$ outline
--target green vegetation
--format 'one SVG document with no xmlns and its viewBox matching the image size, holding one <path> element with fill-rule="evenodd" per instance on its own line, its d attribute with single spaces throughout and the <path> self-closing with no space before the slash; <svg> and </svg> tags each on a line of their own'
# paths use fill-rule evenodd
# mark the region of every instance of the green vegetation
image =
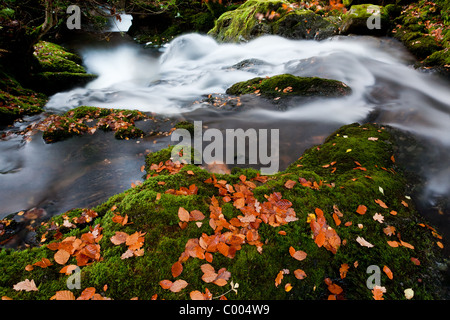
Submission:
<svg viewBox="0 0 450 320">
<path fill-rule="evenodd" d="M 234 95 L 250 94 L 254 93 L 263 95 L 271 98 L 293 96 L 319 96 L 332 97 L 348 95 L 352 90 L 345 84 L 336 80 L 324 79 L 316 77 L 299 77 L 288 74 L 284 74 L 266 78 L 254 78 L 250 80 L 237 83 L 227 89 L 226 93 Z"/>
<path fill-rule="evenodd" d="M 169 161 L 170 149 L 149 155 L 147 161 L 148 178 L 144 183 L 113 197 L 93 209 L 96 213 L 92 219 L 86 219 L 87 210 L 73 210 L 52 219 L 37 231 L 43 246 L 22 251 L 4 250 L 0 251 L 0 295 L 16 299 L 50 299 L 57 291 L 65 290 L 68 276 L 59 272 L 63 266 L 56 263 L 51 246 L 69 237 L 88 239 L 85 235 L 97 225 L 101 258 L 81 267 L 81 289 L 71 290 L 77 298 L 85 288 L 94 287 L 101 296 L 117 299 L 151 299 L 156 293 L 158 299 L 188 299 L 191 291 L 209 289 L 215 299 L 230 290 L 230 281 L 240 284 L 236 294 L 232 291 L 226 294 L 227 299 L 326 299 L 331 292 L 324 280 L 328 278 L 344 290 L 336 298 L 355 299 L 372 299 L 372 292 L 366 286 L 368 265 L 389 266 L 393 274 L 393 280 L 381 271 L 381 285 L 386 288 L 384 299 L 405 299 L 404 290 L 410 288 L 414 290 L 414 299 L 440 299 L 440 277 L 435 264 L 440 258 L 437 235 L 418 215 L 411 200 L 406 197 L 405 183 L 392 158 L 393 146 L 387 131 L 377 126 L 352 124 L 343 127 L 329 137 L 322 145 L 311 148 L 286 170 L 265 179 L 258 178 L 258 172 L 252 169 L 234 169 L 231 175 L 215 175 L 217 181 L 224 180 L 231 186 L 242 185 L 262 204 L 268 201 L 266 197 L 278 191 L 284 199 L 278 205 L 291 203 L 297 219 L 277 226 L 259 221 L 257 229 L 261 249 L 244 241 L 232 259 L 218 252 L 212 253 L 211 265 L 217 270 L 224 268 L 232 274 L 226 286 L 203 282 L 200 266 L 208 262 L 195 256 L 182 260 L 183 272 L 175 278 L 171 274 L 171 267 L 181 256 L 189 239 L 198 239 L 204 234 L 209 236 L 238 232 L 239 228 L 227 227 L 214 231 L 210 225 L 212 197 L 217 199 L 224 219 L 229 222 L 244 214 L 232 204 L 235 199 L 227 202 L 220 187 L 226 185 L 211 183 L 212 174 L 194 165 L 176 166 Z M 335 230 L 341 241 L 335 255 L 324 246 L 320 247 L 313 240 L 311 225 L 307 220 L 317 213 L 317 208 L 323 210 L 327 226 Z M 110 240 L 117 232 L 143 234 L 143 255 L 120 259 L 127 250 L 127 244 L 114 245 Z M 182 229 L 178 213 L 180 206 L 189 211 L 200 210 L 205 216 L 201 223 L 187 222 Z M 172 280 L 183 279 L 189 284 L 178 293 L 160 287 L 160 280 Z M 26 279 L 33 279 L 39 291 L 15 291 L 12 286 Z M 24 268 L 37 262 L 43 258 L 49 259 L 52 265 L 44 269 L 37 266 L 29 272 Z M 177 195 L 172 191 L 195 185 L 199 190 L 189 195 Z M 306 259 L 299 261 L 290 256 L 290 247 L 307 253 Z M 299 268 L 307 274 L 303 280 L 296 279 L 294 272 Z M 356 240 L 360 236 L 371 244 L 372 248 L 361 246 Z M 289 270 L 278 285 L 274 283 L 281 270 Z M 356 212 L 359 205 L 366 205 L 367 211 L 362 215 Z M 395 228 L 394 234 L 388 236 L 384 230 L 388 225 Z M 399 247 L 391 247 L 387 241 L 404 242 Z M 345 263 L 349 267 L 344 278 L 340 270 Z M 373 220 L 376 213 L 383 215 L 384 222 Z M 77 264 L 76 257 L 70 257 L 66 264 Z M 381 207 L 375 200 L 382 200 L 388 208 Z M 284 290 L 287 283 L 292 285 L 292 291 Z M 411 258 L 419 259 L 420 265 L 415 264 Z M 153 171 L 148 167 L 154 162 Z M 336 220 L 336 211 L 341 215 Z"/>
<path fill-rule="evenodd" d="M 34 55 L 38 61 L 38 66 L 33 77 L 34 88 L 39 91 L 49 94 L 66 90 L 78 85 L 83 85 L 96 78 L 96 75 L 86 73 L 86 71 L 82 65 L 81 67 L 81 58 L 77 55 L 67 51 L 62 47 L 56 44 L 44 41 L 41 41 L 35 45 Z"/>
<path fill-rule="evenodd" d="M 71 110 L 62 115 L 53 115 L 43 120 L 39 126 L 43 131 L 43 138 L 48 143 L 64 140 L 73 136 L 80 135 L 88 132 L 92 134 L 98 129 L 105 131 L 114 131 L 116 139 L 126 139 L 142 137 L 145 133 L 140 129 L 135 127 L 134 123 L 147 117 L 141 112 L 136 110 L 114 109 L 109 109 L 85 106 L 81 106 Z"/>
<path fill-rule="evenodd" d="M 10 75 L 0 70 L 0 125 L 4 125 L 11 124 L 13 121 L 26 115 L 31 115 L 39 113 L 43 111 L 43 107 L 46 102 L 46 96 L 40 93 L 22 87 L 17 80 L 16 80 Z"/>
</svg>

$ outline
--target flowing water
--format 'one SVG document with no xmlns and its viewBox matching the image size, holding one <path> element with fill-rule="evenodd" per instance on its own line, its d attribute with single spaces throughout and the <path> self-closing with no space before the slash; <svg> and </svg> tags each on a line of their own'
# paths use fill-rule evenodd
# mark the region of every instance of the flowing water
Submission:
<svg viewBox="0 0 450 320">
<path fill-rule="evenodd" d="M 344 124 L 371 121 L 394 127 L 417 139 L 420 143 L 413 144 L 406 139 L 402 148 L 403 163 L 426 180 L 425 187 L 415 195 L 423 211 L 432 222 L 450 236 L 450 213 L 447 200 L 450 194 L 450 88 L 448 81 L 432 73 L 421 72 L 412 68 L 414 60 L 401 44 L 392 39 L 368 37 L 335 37 L 323 41 L 289 40 L 274 36 L 265 36 L 243 44 L 218 44 L 210 37 L 198 34 L 187 34 L 177 38 L 160 49 L 146 49 L 130 41 L 121 41 L 102 46 L 87 44 L 78 48 L 88 72 L 97 73 L 99 77 L 84 87 L 58 93 L 51 97 L 47 105 L 49 111 L 60 113 L 81 105 L 115 108 L 135 109 L 181 119 L 202 120 L 205 127 L 222 129 L 250 128 L 280 129 L 280 171 L 299 157 L 306 148 L 322 143 L 325 137 Z M 130 182 L 141 177 L 139 169 L 143 162 L 145 152 L 157 150 L 171 143 L 169 138 L 158 139 L 150 137 L 136 141 L 116 141 L 111 135 L 98 133 L 91 137 L 74 138 L 48 146 L 36 136 L 27 144 L 17 135 L 0 142 L 0 216 L 38 206 L 51 207 L 53 214 L 77 207 L 97 204 L 113 194 L 128 188 Z M 238 106 L 211 103 L 210 95 L 227 102 L 225 92 L 233 83 L 257 77 L 271 76 L 286 73 L 300 76 L 315 76 L 343 81 L 352 88 L 352 95 L 338 98 L 293 99 L 286 103 L 250 96 L 243 96 Z"/>
</svg>

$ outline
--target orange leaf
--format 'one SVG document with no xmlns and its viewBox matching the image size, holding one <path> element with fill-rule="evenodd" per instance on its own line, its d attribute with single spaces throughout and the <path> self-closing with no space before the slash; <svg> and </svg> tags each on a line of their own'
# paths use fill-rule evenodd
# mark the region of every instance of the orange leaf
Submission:
<svg viewBox="0 0 450 320">
<path fill-rule="evenodd" d="M 181 263 L 178 261 L 173 264 L 171 269 L 172 275 L 175 278 L 179 276 L 182 272 L 183 271 L 183 267 Z"/>
<path fill-rule="evenodd" d="M 395 235 L 396 228 L 392 226 L 387 226 L 387 227 L 383 229 L 383 231 L 386 235 L 391 236 L 391 235 Z"/>
<path fill-rule="evenodd" d="M 374 200 L 375 202 L 376 203 L 382 207 L 383 208 L 387 209 L 388 207 L 382 200 L 378 199 Z"/>
<path fill-rule="evenodd" d="M 217 244 L 217 248 L 219 252 L 225 256 L 228 256 L 229 250 L 229 246 L 222 242 L 221 242 Z"/>
<path fill-rule="evenodd" d="M 334 221 L 337 227 L 338 226 L 341 224 L 341 221 L 336 213 L 332 213 L 334 214 L 332 216 Z"/>
<path fill-rule="evenodd" d="M 420 265 L 420 263 L 419 259 L 412 257 L 410 258 L 412 262 L 416 265 Z"/>
<path fill-rule="evenodd" d="M 110 240 L 113 244 L 118 245 L 119 245 L 126 242 L 126 240 L 129 235 L 127 233 L 123 232 L 116 232 L 115 235 L 110 238 Z"/>
<path fill-rule="evenodd" d="M 406 207 L 408 207 L 408 203 L 406 201 L 402 200 L 401 204 Z"/>
<path fill-rule="evenodd" d="M 382 287 L 376 286 L 375 285 L 372 291 L 374 300 L 383 300 L 385 299 L 381 296 L 383 296 L 383 292 L 381 288 Z"/>
<path fill-rule="evenodd" d="M 295 259 L 299 261 L 301 261 L 305 259 L 307 255 L 304 251 L 298 250 L 297 252 L 292 246 L 289 248 L 289 252 L 291 256 Z"/>
<path fill-rule="evenodd" d="M 387 241 L 388 245 L 392 247 L 398 247 L 399 245 L 400 244 L 396 241 Z"/>
<path fill-rule="evenodd" d="M 318 247 L 324 246 L 322 245 L 324 244 L 326 239 L 325 237 L 325 233 L 322 231 L 321 230 L 314 240 Z"/>
<path fill-rule="evenodd" d="M 75 296 L 74 295 L 71 291 L 67 290 L 62 290 L 64 291 L 58 291 L 49 299 L 52 300 L 75 300 Z"/>
<path fill-rule="evenodd" d="M 364 205 L 359 205 L 356 211 L 358 214 L 363 215 L 366 213 L 367 209 L 368 208 Z"/>
<path fill-rule="evenodd" d="M 298 279 L 302 280 L 303 279 L 308 276 L 306 274 L 303 270 L 299 269 L 296 269 L 294 272 L 294 276 Z"/>
<path fill-rule="evenodd" d="M 283 274 L 284 274 L 283 270 L 281 270 L 277 275 L 276 279 L 275 280 L 275 285 L 277 288 L 280 283 L 281 285 L 281 282 L 284 276 Z"/>
<path fill-rule="evenodd" d="M 68 261 L 70 257 L 70 253 L 69 253 L 66 251 L 61 249 L 57 251 L 54 256 L 55 262 L 57 262 L 59 264 L 63 265 Z"/>
<path fill-rule="evenodd" d="M 189 222 L 190 215 L 188 211 L 182 207 L 179 207 L 178 214 L 178 218 L 179 216 L 180 221 Z"/>
<path fill-rule="evenodd" d="M 164 289 L 169 289 L 173 284 L 173 282 L 169 280 L 163 280 L 159 282 L 160 286 Z"/>
<path fill-rule="evenodd" d="M 344 279 L 346 276 L 349 269 L 349 265 L 347 263 L 343 263 L 345 264 L 342 264 L 339 271 L 340 271 L 340 275 L 341 279 Z"/>
<path fill-rule="evenodd" d="M 391 270 L 385 265 L 383 268 L 383 272 L 385 272 L 385 273 L 388 277 L 388 278 L 392 280 L 393 278 L 393 274 Z"/>
<path fill-rule="evenodd" d="M 169 289 L 170 291 L 175 293 L 179 292 L 187 286 L 189 284 L 184 280 L 176 280 Z"/>
<path fill-rule="evenodd" d="M 400 241 L 401 245 L 410 249 L 414 249 L 414 246 L 408 243 L 401 240 Z"/>
<path fill-rule="evenodd" d="M 87 300 L 91 299 L 94 295 L 96 290 L 94 287 L 89 287 L 89 288 L 84 289 L 80 296 L 77 300 Z"/>
<path fill-rule="evenodd" d="M 295 185 L 297 182 L 292 180 L 288 180 L 288 182 L 287 180 L 284 186 L 288 189 L 292 189 Z"/>
<path fill-rule="evenodd" d="M 190 294 L 190 298 L 193 300 L 205 300 L 205 298 L 201 292 L 197 290 L 193 291 L 191 291 Z"/>
</svg>

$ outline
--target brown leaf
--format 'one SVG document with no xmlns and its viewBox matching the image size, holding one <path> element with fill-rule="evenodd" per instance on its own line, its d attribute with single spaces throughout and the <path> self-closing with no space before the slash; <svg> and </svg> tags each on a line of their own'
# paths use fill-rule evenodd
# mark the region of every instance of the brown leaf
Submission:
<svg viewBox="0 0 450 320">
<path fill-rule="evenodd" d="M 288 180 L 284 185 L 287 189 L 292 189 L 295 185 L 297 182 L 292 180 Z"/>
<path fill-rule="evenodd" d="M 382 200 L 378 199 L 374 200 L 375 202 L 376 203 L 382 207 L 383 208 L 387 209 L 388 207 Z"/>
<path fill-rule="evenodd" d="M 58 291 L 49 299 L 52 300 L 75 300 L 75 296 L 74 295 L 71 291 L 67 290 L 62 290 L 64 291 Z"/>
<path fill-rule="evenodd" d="M 176 280 L 169 289 L 170 291 L 175 293 L 179 292 L 187 286 L 189 284 L 184 280 Z"/>
<path fill-rule="evenodd" d="M 276 279 L 275 280 L 275 285 L 277 288 L 280 283 L 281 285 L 281 282 L 284 276 L 284 273 L 282 269 L 277 275 Z"/>
<path fill-rule="evenodd" d="M 161 280 L 159 283 L 162 288 L 165 289 L 169 289 L 173 284 L 173 282 L 169 280 Z"/>
<path fill-rule="evenodd" d="M 189 222 L 190 216 L 188 211 L 182 207 L 180 207 L 178 211 L 178 216 L 180 220 L 180 221 Z"/>
<path fill-rule="evenodd" d="M 302 270 L 301 269 L 297 269 L 294 271 L 294 275 L 296 278 L 301 280 L 307 277 L 306 273 Z"/>
<path fill-rule="evenodd" d="M 76 299 L 78 300 L 89 300 L 94 296 L 96 289 L 93 287 L 89 287 L 85 289 L 84 289 L 79 298 Z"/>
<path fill-rule="evenodd" d="M 126 242 L 128 236 L 129 236 L 128 234 L 124 232 L 120 232 L 116 231 L 115 235 L 110 238 L 110 240 L 113 244 L 118 245 L 119 245 Z"/>
<path fill-rule="evenodd" d="M 175 278 L 179 276 L 182 272 L 183 271 L 183 267 L 181 263 L 178 261 L 173 264 L 171 269 L 172 275 Z"/>
<path fill-rule="evenodd" d="M 191 291 L 190 294 L 190 298 L 193 300 L 206 300 L 202 293 L 200 291 L 196 290 L 195 291 Z"/>
<path fill-rule="evenodd" d="M 56 263 L 63 265 L 68 261 L 71 255 L 66 251 L 62 249 L 61 249 L 57 251 L 54 256 L 54 259 Z"/>
<path fill-rule="evenodd" d="M 300 250 L 296 251 L 292 246 L 289 248 L 289 252 L 292 257 L 297 260 L 300 261 L 304 260 L 307 256 L 307 253 L 303 251 Z"/>
</svg>

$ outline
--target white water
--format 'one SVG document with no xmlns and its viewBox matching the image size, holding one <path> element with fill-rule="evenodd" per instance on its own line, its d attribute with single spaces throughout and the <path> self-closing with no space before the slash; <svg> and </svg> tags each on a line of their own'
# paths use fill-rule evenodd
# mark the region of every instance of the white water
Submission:
<svg viewBox="0 0 450 320">
<path fill-rule="evenodd" d="M 232 84 L 258 76 L 272 76 L 277 74 L 288 73 L 299 76 L 318 76 L 342 81 L 351 87 L 353 91 L 349 97 L 332 99 L 320 99 L 310 102 L 290 106 L 286 112 L 254 109 L 242 112 L 239 117 L 264 121 L 270 119 L 307 121 L 320 124 L 345 124 L 364 121 L 373 110 L 381 111 L 376 118 L 378 122 L 412 132 L 431 141 L 443 163 L 428 174 L 429 182 L 428 190 L 440 194 L 450 194 L 450 92 L 448 83 L 432 75 L 419 72 L 411 67 L 412 59 L 402 46 L 393 40 L 368 37 L 337 37 L 323 41 L 288 40 L 275 36 L 262 37 L 245 44 L 218 44 L 212 38 L 196 34 L 188 34 L 175 39 L 164 48 L 164 53 L 158 58 L 135 46 L 124 45 L 110 50 L 87 49 L 82 52 L 87 71 L 98 74 L 99 78 L 83 88 L 78 88 L 51 96 L 47 108 L 65 110 L 83 105 L 135 109 L 151 112 L 171 114 L 191 111 L 206 105 L 191 103 L 211 93 L 224 93 Z M 261 63 L 239 70 L 231 66 L 247 59 L 258 59 Z"/>
</svg>

